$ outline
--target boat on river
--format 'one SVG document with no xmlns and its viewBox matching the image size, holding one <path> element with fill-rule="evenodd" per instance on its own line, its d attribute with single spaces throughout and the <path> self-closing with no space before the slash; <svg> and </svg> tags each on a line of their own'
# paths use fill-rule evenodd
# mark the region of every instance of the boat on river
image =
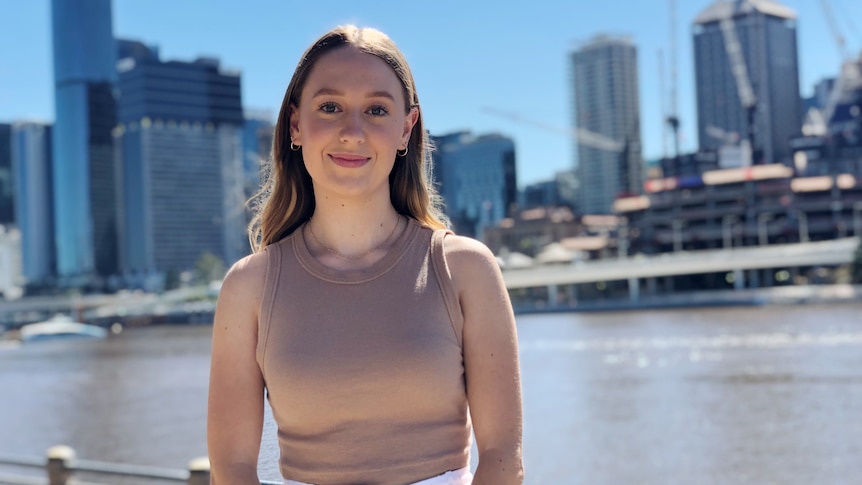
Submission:
<svg viewBox="0 0 862 485">
<path fill-rule="evenodd" d="M 21 342 L 25 342 L 48 339 L 59 338 L 105 338 L 108 334 L 107 330 L 101 327 L 84 323 L 77 322 L 67 315 L 58 314 L 46 321 L 24 325 L 20 328 L 18 336 Z"/>
</svg>

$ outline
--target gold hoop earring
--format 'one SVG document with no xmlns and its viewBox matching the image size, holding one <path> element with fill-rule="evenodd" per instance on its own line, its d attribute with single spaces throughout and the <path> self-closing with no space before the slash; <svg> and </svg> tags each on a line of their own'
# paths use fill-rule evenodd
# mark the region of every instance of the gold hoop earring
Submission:
<svg viewBox="0 0 862 485">
<path fill-rule="evenodd" d="M 290 149 L 293 151 L 298 151 L 301 147 L 302 146 L 295 145 L 292 139 L 291 138 L 290 145 Z"/>
<path fill-rule="evenodd" d="M 402 153 L 400 150 L 396 150 L 397 155 L 401 157 L 406 157 L 407 153 L 408 153 L 409 147 L 405 147 Z"/>
</svg>

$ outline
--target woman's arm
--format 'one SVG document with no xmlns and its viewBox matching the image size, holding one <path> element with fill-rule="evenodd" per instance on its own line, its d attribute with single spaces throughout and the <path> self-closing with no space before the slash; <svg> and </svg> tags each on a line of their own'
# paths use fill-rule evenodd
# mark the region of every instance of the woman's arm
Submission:
<svg viewBox="0 0 862 485">
<path fill-rule="evenodd" d="M 208 452 L 211 464 L 211 484 L 223 485 L 259 483 L 257 468 L 264 414 L 264 383 L 256 358 L 258 312 L 264 284 L 266 255 L 258 252 L 239 261 L 227 273 L 221 288 L 216 309 L 213 330 L 207 425 Z"/>
<path fill-rule="evenodd" d="M 494 485 L 521 484 L 524 476 L 522 458 L 522 415 L 520 377 L 515 322 L 510 300 L 496 259 L 487 247 L 476 240 L 455 236 L 445 238 L 445 253 L 455 287 L 458 292 L 464 317 L 463 342 L 468 401 L 479 453 L 479 464 L 473 481 L 473 485 Z"/>
</svg>

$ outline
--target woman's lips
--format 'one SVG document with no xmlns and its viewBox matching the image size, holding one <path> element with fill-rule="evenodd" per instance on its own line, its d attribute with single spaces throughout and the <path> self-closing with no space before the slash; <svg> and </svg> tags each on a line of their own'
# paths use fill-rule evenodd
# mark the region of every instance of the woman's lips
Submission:
<svg viewBox="0 0 862 485">
<path fill-rule="evenodd" d="M 330 159 L 336 164 L 343 167 L 350 168 L 354 168 L 362 166 L 368 162 L 371 158 L 362 156 L 349 154 L 329 154 Z"/>
</svg>

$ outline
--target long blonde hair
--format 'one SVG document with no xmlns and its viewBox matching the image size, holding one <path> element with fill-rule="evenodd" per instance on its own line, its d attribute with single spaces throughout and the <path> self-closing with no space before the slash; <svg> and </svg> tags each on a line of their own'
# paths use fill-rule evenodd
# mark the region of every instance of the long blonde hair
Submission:
<svg viewBox="0 0 862 485">
<path fill-rule="evenodd" d="M 309 74 L 315 63 L 325 54 L 340 47 L 349 46 L 382 59 L 391 67 L 402 84 L 406 110 L 419 106 L 414 79 L 404 56 L 389 37 L 377 30 L 349 25 L 337 27 L 324 35 L 308 48 L 298 63 L 285 94 L 275 128 L 271 158 L 264 169 L 265 180 L 261 189 L 250 201 L 255 214 L 249 226 L 249 237 L 252 249 L 257 252 L 289 235 L 312 216 L 315 208 L 315 201 L 311 178 L 305 167 L 301 150 L 290 150 L 290 116 L 292 107 L 299 105 L 300 95 Z M 398 158 L 389 176 L 391 202 L 396 211 L 430 227 L 447 228 L 446 217 L 442 214 L 440 199 L 431 182 L 431 146 L 424 128 L 421 110 L 418 119 L 412 130 L 406 156 Z"/>
</svg>

